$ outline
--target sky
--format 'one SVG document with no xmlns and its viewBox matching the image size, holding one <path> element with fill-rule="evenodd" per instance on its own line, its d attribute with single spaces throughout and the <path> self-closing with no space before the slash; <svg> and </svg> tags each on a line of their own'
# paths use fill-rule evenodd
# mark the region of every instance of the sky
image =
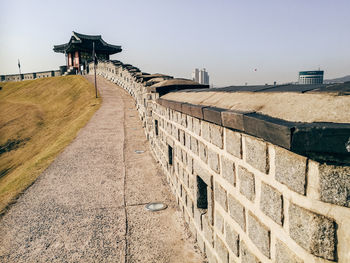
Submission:
<svg viewBox="0 0 350 263">
<path fill-rule="evenodd" d="M 73 31 L 85 34 L 99 34 L 108 43 L 122 46 L 123 52 L 110 57 L 133 65 L 148 73 L 163 73 L 177 77 L 190 78 L 194 68 L 206 68 L 210 77 L 210 83 L 217 87 L 248 84 L 283 83 L 297 81 L 298 71 L 324 69 L 326 79 L 350 75 L 350 14 L 350 0 L 186 0 L 160 0 L 104 1 L 77 0 L 73 1 L 0 0 L 1 11 L 0 22 L 0 74 L 18 74 L 17 60 L 20 59 L 22 73 L 57 69 L 61 65 L 65 64 L 64 54 L 52 52 L 53 46 L 68 42 Z"/>
</svg>

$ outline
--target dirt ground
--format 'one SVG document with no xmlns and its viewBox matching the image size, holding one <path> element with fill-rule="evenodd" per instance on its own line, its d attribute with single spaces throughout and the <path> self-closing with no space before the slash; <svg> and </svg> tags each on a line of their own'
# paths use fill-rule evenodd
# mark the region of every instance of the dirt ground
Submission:
<svg viewBox="0 0 350 263">
<path fill-rule="evenodd" d="M 27 190 L 0 220 L 0 262 L 205 262 L 189 233 L 174 198 L 169 189 L 165 178 L 160 171 L 152 156 L 131 97 L 122 89 L 99 77 L 98 84 L 103 100 L 102 106 L 95 114 L 87 125 L 81 130 L 76 138 L 40 176 L 38 180 Z M 165 202 L 169 208 L 158 212 L 145 211 L 144 204 L 155 201 Z M 141 149 L 144 153 L 135 153 Z"/>
</svg>

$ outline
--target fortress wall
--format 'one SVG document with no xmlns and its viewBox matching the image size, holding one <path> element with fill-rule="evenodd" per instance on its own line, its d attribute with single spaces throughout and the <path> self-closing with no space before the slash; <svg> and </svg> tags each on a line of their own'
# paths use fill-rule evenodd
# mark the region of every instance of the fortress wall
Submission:
<svg viewBox="0 0 350 263">
<path fill-rule="evenodd" d="M 217 121 L 214 112 L 204 117 L 202 111 L 196 111 L 195 105 L 189 110 L 181 107 L 181 103 L 159 99 L 159 94 L 150 92 L 125 69 L 113 65 L 109 62 L 100 62 L 97 69 L 98 74 L 112 81 L 126 90 L 133 96 L 148 139 L 155 156 L 162 168 L 190 230 L 196 238 L 200 248 L 207 256 L 210 262 L 350 262 L 350 208 L 350 166 L 320 163 L 280 147 L 270 142 L 224 126 Z"/>
<path fill-rule="evenodd" d="M 61 76 L 61 72 L 60 70 L 57 70 L 53 71 L 48 71 L 29 73 L 19 74 L 5 75 L 1 75 L 0 77 L 0 81 L 5 81 L 3 82 L 12 81 L 31 80 L 39 78 L 50 77 L 57 76 Z"/>
</svg>

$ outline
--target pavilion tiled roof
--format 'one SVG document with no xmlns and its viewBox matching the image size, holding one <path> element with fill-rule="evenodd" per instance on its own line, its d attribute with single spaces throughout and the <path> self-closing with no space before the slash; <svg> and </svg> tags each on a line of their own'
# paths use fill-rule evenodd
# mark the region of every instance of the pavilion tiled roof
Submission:
<svg viewBox="0 0 350 263">
<path fill-rule="evenodd" d="M 121 46 L 109 44 L 102 39 L 101 35 L 87 35 L 78 33 L 73 31 L 72 35 L 69 42 L 64 44 L 59 45 L 55 45 L 53 49 L 56 52 L 61 53 L 65 53 L 77 50 L 88 52 L 92 52 L 93 46 L 93 42 L 95 42 L 95 47 L 96 53 L 113 54 L 121 52 L 122 50 Z"/>
</svg>

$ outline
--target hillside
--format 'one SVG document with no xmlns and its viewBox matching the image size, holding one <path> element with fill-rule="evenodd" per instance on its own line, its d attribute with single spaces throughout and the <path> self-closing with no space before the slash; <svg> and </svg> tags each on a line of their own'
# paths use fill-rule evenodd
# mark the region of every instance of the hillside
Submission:
<svg viewBox="0 0 350 263">
<path fill-rule="evenodd" d="M 1 83 L 0 98 L 0 213 L 9 204 L 15 200 L 18 195 L 31 185 L 40 174 L 76 135 L 80 128 L 84 126 L 100 105 L 100 99 L 96 99 L 93 86 L 82 76 L 67 76 L 65 77 L 56 77 L 18 82 Z"/>
<path fill-rule="evenodd" d="M 328 79 L 324 80 L 324 83 L 342 83 L 350 81 L 350 75 L 348 75 L 346 76 L 332 79 Z"/>
</svg>

